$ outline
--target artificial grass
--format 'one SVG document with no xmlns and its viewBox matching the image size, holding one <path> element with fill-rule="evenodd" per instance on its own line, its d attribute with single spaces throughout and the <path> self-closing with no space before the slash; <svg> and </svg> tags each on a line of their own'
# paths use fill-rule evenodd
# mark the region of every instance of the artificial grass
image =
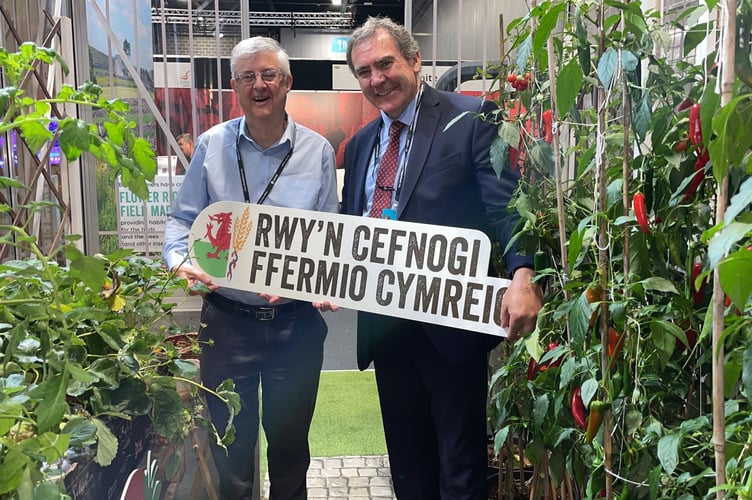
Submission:
<svg viewBox="0 0 752 500">
<path fill-rule="evenodd" d="M 386 455 L 386 446 L 383 431 L 374 371 L 332 371 L 322 373 L 316 407 L 309 436 L 312 457 L 374 455 Z"/>
<path fill-rule="evenodd" d="M 386 447 L 377 392 L 374 371 L 327 371 L 321 373 L 317 402 L 309 434 L 311 457 L 357 456 L 364 455 L 386 455 Z M 266 471 L 266 439 L 261 428 L 260 436 L 261 472 L 263 478 Z"/>
</svg>

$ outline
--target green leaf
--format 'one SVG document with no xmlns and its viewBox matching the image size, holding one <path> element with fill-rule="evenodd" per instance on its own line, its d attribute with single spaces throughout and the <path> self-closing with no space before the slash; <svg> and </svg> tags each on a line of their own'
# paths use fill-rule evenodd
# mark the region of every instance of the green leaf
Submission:
<svg viewBox="0 0 752 500">
<path fill-rule="evenodd" d="M 541 139 L 535 140 L 529 150 L 530 158 L 533 163 L 539 170 L 548 175 L 551 175 L 554 171 L 554 163 L 553 150 L 552 145 Z"/>
<path fill-rule="evenodd" d="M 577 41 L 577 48 L 578 58 L 583 74 L 590 74 L 590 44 L 588 38 L 588 32 L 582 20 L 582 11 L 584 8 L 584 4 L 580 4 L 575 7 L 575 33 Z"/>
<path fill-rule="evenodd" d="M 752 251 L 744 249 L 732 254 L 721 262 L 718 267 L 719 271 L 719 276 L 723 290 L 737 307 L 742 310 L 752 294 L 752 279 L 740 279 L 740 277 L 752 277 Z"/>
<path fill-rule="evenodd" d="M 494 438 L 494 450 L 496 455 L 498 455 L 500 450 L 505 446 L 507 438 L 510 428 L 509 426 L 505 426 L 495 433 Z"/>
<path fill-rule="evenodd" d="M 499 126 L 498 133 L 498 137 L 502 139 L 506 144 L 511 145 L 515 145 L 519 144 L 520 140 L 520 131 L 518 125 L 507 121 L 503 121 Z"/>
<path fill-rule="evenodd" d="M 544 393 L 537 397 L 534 402 L 533 409 L 533 421 L 536 425 L 540 427 L 547 417 L 548 413 L 549 404 L 548 395 Z"/>
<path fill-rule="evenodd" d="M 7 452 L 0 463 L 0 496 L 15 490 L 19 485 L 24 471 L 31 465 L 29 457 L 25 455 L 21 446 L 14 446 L 8 448 Z"/>
<path fill-rule="evenodd" d="M 569 243 L 568 263 L 570 268 L 574 268 L 575 263 L 577 260 L 583 247 L 583 242 L 585 233 L 587 229 L 583 227 L 571 232 Z"/>
<path fill-rule="evenodd" d="M 642 425 L 643 419 L 642 415 L 639 411 L 635 409 L 630 409 L 626 414 L 625 419 L 625 423 L 627 431 L 627 434 L 631 435 Z"/>
<path fill-rule="evenodd" d="M 97 431 L 96 433 L 97 437 L 96 453 L 94 460 L 96 463 L 104 467 L 109 466 L 117 455 L 118 449 L 118 441 L 116 436 L 111 432 L 106 423 L 99 419 L 93 417 L 92 422 L 96 427 Z"/>
<path fill-rule="evenodd" d="M 451 128 L 454 124 L 463 118 L 471 112 L 467 111 L 464 111 L 457 116 L 450 120 L 448 124 L 444 127 L 443 131 L 445 132 Z"/>
<path fill-rule="evenodd" d="M 197 378 L 198 372 L 198 367 L 193 363 L 189 361 L 180 359 L 176 359 L 171 362 L 171 370 L 174 375 L 188 379 L 194 380 L 193 379 Z"/>
<path fill-rule="evenodd" d="M 31 396 L 39 401 L 37 408 L 37 429 L 38 433 L 43 433 L 52 429 L 56 429 L 61 422 L 65 413 L 69 410 L 66 400 L 66 390 L 69 378 L 67 371 L 63 373 L 58 373 L 48 377 L 39 385 L 31 391 Z"/>
<path fill-rule="evenodd" d="M 531 32 L 519 46 L 517 49 L 517 62 L 518 72 L 521 72 L 525 69 L 527 61 L 529 57 L 533 42 L 533 35 Z"/>
<path fill-rule="evenodd" d="M 752 342 L 746 342 L 743 354 L 743 362 L 742 381 L 743 393 L 747 396 L 748 401 L 752 401 Z"/>
<path fill-rule="evenodd" d="M 498 178 L 500 178 L 505 168 L 509 168 L 508 162 L 509 150 L 509 145 L 502 139 L 497 137 L 493 141 L 490 147 L 489 153 L 492 167 Z M 208 293 L 212 291 L 207 288 L 204 293 Z"/>
<path fill-rule="evenodd" d="M 84 121 L 75 119 L 61 121 L 60 130 L 59 141 L 62 152 L 69 161 L 74 161 L 79 158 L 81 154 L 89 148 L 90 131 L 88 126 Z"/>
<path fill-rule="evenodd" d="M 631 72 L 635 71 L 639 63 L 639 59 L 633 52 L 626 50 L 622 50 L 620 54 L 622 59 L 621 61 L 621 65 L 624 71 Z"/>
<path fill-rule="evenodd" d="M 569 313 L 569 325 L 572 332 L 572 341 L 575 346 L 585 339 L 588 333 L 588 325 L 591 312 L 591 307 L 583 293 L 576 302 L 572 303 L 572 307 Z"/>
<path fill-rule="evenodd" d="M 652 122 L 652 107 L 649 98 L 649 93 L 646 92 L 644 96 L 635 108 L 633 112 L 633 125 L 636 135 L 643 141 L 650 130 L 650 126 Z"/>
<path fill-rule="evenodd" d="M 748 177 L 740 186 L 739 191 L 731 198 L 729 207 L 728 207 L 724 217 L 724 223 L 727 224 L 731 223 L 741 212 L 745 210 L 752 201 L 752 177 Z"/>
<path fill-rule="evenodd" d="M 569 385 L 570 381 L 574 378 L 576 367 L 576 360 L 572 357 L 568 357 L 561 366 L 560 375 L 560 380 L 559 389 L 563 389 Z"/>
<path fill-rule="evenodd" d="M 70 374 L 73 379 L 86 384 L 90 384 L 95 382 L 99 380 L 97 376 L 88 372 L 82 368 L 79 364 L 70 362 L 67 364 L 67 368 Z"/>
<path fill-rule="evenodd" d="M 741 239 L 745 238 L 748 232 L 752 231 L 752 224 L 734 222 L 725 226 L 713 236 L 708 244 L 708 258 L 710 267 L 714 268 L 718 263 L 722 259 L 734 248 Z"/>
<path fill-rule="evenodd" d="M 676 346 L 676 340 L 686 340 L 686 335 L 678 325 L 664 320 L 655 319 L 650 322 L 651 339 L 656 348 L 668 355 L 672 354 Z"/>
<path fill-rule="evenodd" d="M 684 57 L 686 57 L 707 37 L 708 23 L 702 23 L 694 26 L 689 30 L 685 34 L 683 48 Z"/>
<path fill-rule="evenodd" d="M 70 263 L 70 272 L 71 276 L 80 280 L 88 287 L 95 290 L 101 289 L 107 278 L 106 270 L 104 265 L 98 258 L 81 255 Z"/>
<path fill-rule="evenodd" d="M 62 432 L 70 435 L 70 444 L 75 448 L 91 443 L 96 439 L 97 427 L 87 419 L 82 417 L 72 417 L 63 428 Z"/>
<path fill-rule="evenodd" d="M 645 290 L 657 291 L 661 292 L 678 294 L 678 291 L 672 282 L 665 278 L 659 277 L 651 277 L 639 282 Z"/>
<path fill-rule="evenodd" d="M 40 119 L 33 121 L 22 121 L 19 125 L 19 127 L 21 134 L 31 150 L 36 151 L 40 150 L 47 142 L 53 138 L 53 134 L 47 129 L 47 122 L 42 119 Z"/>
<path fill-rule="evenodd" d="M 741 362 L 742 360 L 732 355 L 727 357 L 723 365 L 724 379 L 724 397 L 728 399 L 732 397 L 737 390 L 737 386 L 741 378 L 743 370 Z"/>
<path fill-rule="evenodd" d="M 658 458 L 667 474 L 672 475 L 679 462 L 679 447 L 681 443 L 681 436 L 678 434 L 669 434 L 660 438 L 657 449 Z"/>
<path fill-rule="evenodd" d="M 576 59 L 571 59 L 562 69 L 557 78 L 556 83 L 556 94 L 558 109 L 563 117 L 574 105 L 583 83 L 583 70 Z"/>
<path fill-rule="evenodd" d="M 566 6 L 567 4 L 563 2 L 560 3 L 548 4 L 552 7 L 541 17 L 535 32 L 533 44 L 533 57 L 537 58 L 540 52 L 546 44 L 553 30 L 559 22 L 559 16 Z"/>
<path fill-rule="evenodd" d="M 590 403 L 597 394 L 598 386 L 599 385 L 597 379 L 591 378 L 584 381 L 581 386 L 581 396 L 584 404 L 587 409 Z"/>
<path fill-rule="evenodd" d="M 618 63 L 618 53 L 614 48 L 609 48 L 602 55 L 598 63 L 597 71 L 598 77 L 605 89 L 609 89 L 611 86 L 614 73 Z"/>
</svg>

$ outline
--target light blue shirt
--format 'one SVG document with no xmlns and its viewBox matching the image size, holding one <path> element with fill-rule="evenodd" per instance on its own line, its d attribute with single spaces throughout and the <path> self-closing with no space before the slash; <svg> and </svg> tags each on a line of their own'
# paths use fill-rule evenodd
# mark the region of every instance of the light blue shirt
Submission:
<svg viewBox="0 0 752 500">
<path fill-rule="evenodd" d="M 166 224 L 162 258 L 169 269 L 183 263 L 188 252 L 188 240 L 190 228 L 197 215 L 206 207 L 217 201 L 245 201 L 236 154 L 239 145 L 251 203 L 256 203 L 291 147 L 295 136 L 294 150 L 287 164 L 263 204 L 268 205 L 326 212 L 339 212 L 339 204 L 337 195 L 335 153 L 329 142 L 319 134 L 290 120 L 281 139 L 269 148 L 263 149 L 251 139 L 245 126 L 245 118 L 241 117 L 216 125 L 198 137 L 190 166 L 185 175 L 183 183 L 174 200 Z M 231 299 L 252 304 L 269 304 L 266 300 L 251 292 L 222 288 L 217 291 Z M 239 126 L 242 133 L 238 139 Z"/>
<path fill-rule="evenodd" d="M 383 157 L 388 146 L 389 138 L 389 130 L 393 121 L 387 114 L 381 111 L 382 123 L 380 127 L 379 146 L 375 148 L 371 155 L 369 166 L 367 173 L 365 187 L 365 198 L 367 202 L 362 216 L 368 216 L 370 211 L 377 179 L 378 169 L 376 154 L 377 148 L 380 155 L 379 162 Z M 414 128 L 418 113 L 417 104 L 417 94 L 400 116 L 398 120 L 406 125 L 402 130 L 400 134 L 400 144 L 398 160 L 398 169 L 395 178 L 395 183 L 393 187 L 396 189 L 404 170 L 407 166 L 407 160 L 405 153 L 409 155 L 409 151 L 405 152 L 407 137 L 411 124 Z M 396 191 L 392 191 L 392 202 L 395 206 L 395 201 Z"/>
</svg>

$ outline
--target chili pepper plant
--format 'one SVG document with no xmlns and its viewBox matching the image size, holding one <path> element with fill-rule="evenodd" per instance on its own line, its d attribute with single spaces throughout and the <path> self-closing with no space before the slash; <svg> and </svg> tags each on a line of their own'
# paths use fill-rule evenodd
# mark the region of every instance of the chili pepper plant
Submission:
<svg viewBox="0 0 752 500">
<path fill-rule="evenodd" d="M 752 496 L 752 411 L 752 322 L 750 299 L 752 292 L 752 188 L 750 156 L 752 149 L 752 89 L 750 57 L 751 1 L 743 0 L 737 8 L 736 47 L 721 48 L 720 5 L 710 0 L 678 13 L 662 26 L 660 15 L 634 2 L 547 2 L 534 5 L 529 15 L 505 26 L 511 47 L 503 62 L 509 74 L 530 74 L 524 89 L 498 80 L 499 136 L 490 152 L 499 169 L 511 157 L 512 167 L 521 169 L 523 180 L 512 204 L 521 217 L 517 245 L 535 257 L 538 279 L 547 294 L 536 331 L 503 350 L 500 368 L 491 376 L 490 419 L 498 454 L 522 456 L 536 467 L 530 497 L 585 498 L 709 498 L 719 492 L 731 496 Z M 720 326 L 722 378 L 723 481 L 718 480 L 719 454 L 714 446 L 714 414 L 713 349 L 714 319 Z M 666 33 L 682 34 L 680 57 L 668 59 L 670 37 Z M 715 315 L 714 276 L 728 299 Z M 727 81 L 733 82 L 724 95 L 717 90 Z"/>
<path fill-rule="evenodd" d="M 31 498 L 37 500 L 67 498 L 63 484 L 68 456 L 88 449 L 96 463 L 106 467 L 117 454 L 118 442 L 111 429 L 117 420 L 148 416 L 154 434 L 180 445 L 190 428 L 205 424 L 216 442 L 232 440 L 232 418 L 221 437 L 212 424 L 203 420 L 200 407 L 185 407 L 176 386 L 180 380 L 208 397 L 222 398 L 233 416 L 239 409 L 239 400 L 229 379 L 218 388 L 206 388 L 195 382 L 196 366 L 184 359 L 165 334 L 171 332 L 170 314 L 176 303 L 165 299 L 185 286 L 157 262 L 121 249 L 107 255 L 85 255 L 74 243 L 79 237 L 72 234 L 45 254 L 30 233 L 29 222 L 0 224 L 0 253 L 7 255 L 8 248 L 25 257 L 0 262 L 0 499 Z M 77 90 L 64 85 L 53 97 L 35 100 L 18 85 L 31 70 L 54 65 L 66 69 L 57 52 L 28 43 L 12 54 L 0 48 L 0 64 L 8 86 L 0 90 L 0 133 L 16 132 L 19 148 L 27 147 L 33 157 L 40 150 L 38 168 L 48 167 L 50 145 L 56 138 L 68 162 L 88 152 L 120 174 L 124 184 L 141 197 L 147 195 L 147 180 L 153 180 L 156 169 L 154 154 L 146 140 L 135 135 L 132 124 L 125 119 L 128 108 L 122 101 L 105 99 L 96 85 L 86 84 Z M 77 105 L 101 111 L 92 124 L 74 117 L 54 115 L 54 105 Z M 11 207 L 3 196 L 0 208 L 7 218 L 23 210 L 33 213 L 50 207 L 50 202 L 32 202 L 20 207 Z M 20 198 L 29 188 L 10 178 L 0 176 L 0 185 Z M 56 133 L 50 132 L 50 121 L 57 121 Z"/>
</svg>

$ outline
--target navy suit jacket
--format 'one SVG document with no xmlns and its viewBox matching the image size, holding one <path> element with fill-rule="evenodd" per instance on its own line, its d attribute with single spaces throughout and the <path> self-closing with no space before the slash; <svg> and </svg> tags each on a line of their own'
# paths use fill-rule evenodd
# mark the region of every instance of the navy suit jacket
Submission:
<svg viewBox="0 0 752 500">
<path fill-rule="evenodd" d="M 503 250 L 512 236 L 519 216 L 508 213 L 507 206 L 519 180 L 519 173 L 507 166 L 498 178 L 490 163 L 490 146 L 497 133 L 497 126 L 478 118 L 477 114 L 497 109 L 493 103 L 473 97 L 437 90 L 426 85 L 420 107 L 399 201 L 397 219 L 407 221 L 477 229 L 484 231 L 492 241 L 499 241 Z M 345 150 L 344 163 L 345 170 L 342 203 L 342 214 L 362 215 L 367 202 L 364 195 L 365 179 L 377 136 L 380 117 L 362 128 L 349 142 Z M 499 337 L 469 332 L 423 322 L 423 327 L 434 345 L 446 358 L 459 360 L 478 350 L 488 351 L 500 341 Z M 400 321 L 373 314 L 360 312 L 358 319 L 358 361 L 361 369 L 365 369 L 372 360 L 372 348 L 386 330 L 399 329 Z M 532 266 L 532 258 L 510 250 L 504 258 L 506 268 L 511 272 L 522 266 Z M 446 126 L 464 112 L 468 113 L 445 130 Z"/>
</svg>

